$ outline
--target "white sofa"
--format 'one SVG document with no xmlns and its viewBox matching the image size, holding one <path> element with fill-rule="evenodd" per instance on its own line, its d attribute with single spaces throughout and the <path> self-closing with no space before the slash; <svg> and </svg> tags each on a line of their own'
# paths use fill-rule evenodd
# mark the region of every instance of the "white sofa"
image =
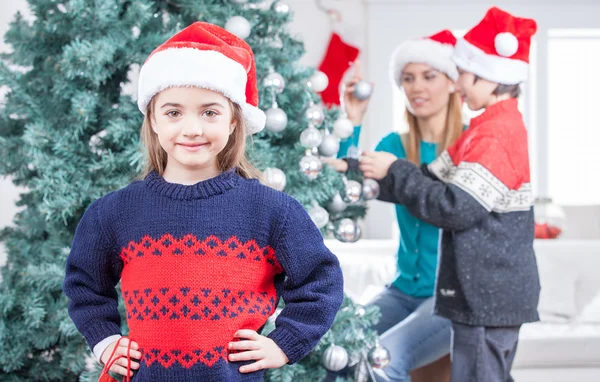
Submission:
<svg viewBox="0 0 600 382">
<path fill-rule="evenodd" d="M 600 382 L 600 241 L 538 240 L 535 245 L 542 287 L 539 309 L 543 321 L 524 325 L 521 331 L 519 346 L 513 369 L 513 376 L 517 382 Z M 366 303 L 394 278 L 395 271 L 397 241 L 363 240 L 353 244 L 346 244 L 327 239 L 326 244 L 338 256 L 344 273 L 346 294 L 361 303 Z"/>
</svg>

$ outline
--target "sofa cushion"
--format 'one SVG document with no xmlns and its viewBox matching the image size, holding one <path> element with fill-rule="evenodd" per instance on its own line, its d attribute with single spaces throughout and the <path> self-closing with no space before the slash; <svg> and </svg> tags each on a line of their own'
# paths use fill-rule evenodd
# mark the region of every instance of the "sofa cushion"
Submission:
<svg viewBox="0 0 600 382">
<path fill-rule="evenodd" d="M 574 321 L 577 323 L 588 324 L 600 324 L 600 290 L 596 295 L 591 302 L 586 305 L 579 315 L 577 315 Z"/>
</svg>

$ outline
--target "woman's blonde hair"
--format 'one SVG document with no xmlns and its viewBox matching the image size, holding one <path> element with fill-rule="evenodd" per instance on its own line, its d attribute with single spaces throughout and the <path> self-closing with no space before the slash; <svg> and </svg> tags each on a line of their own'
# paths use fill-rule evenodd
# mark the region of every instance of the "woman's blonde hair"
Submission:
<svg viewBox="0 0 600 382">
<path fill-rule="evenodd" d="M 229 101 L 233 116 L 232 121 L 235 126 L 234 130 L 230 135 L 227 143 L 223 150 L 217 155 L 217 164 L 220 171 L 227 171 L 235 167 L 238 174 L 245 178 L 254 178 L 262 180 L 262 173 L 252 165 L 245 155 L 246 145 L 246 130 L 245 121 L 242 109 L 239 105 Z M 141 142 L 145 149 L 146 161 L 145 167 L 139 178 L 145 178 L 150 172 L 155 171 L 161 175 L 164 173 L 167 163 L 168 155 L 160 145 L 157 135 L 152 128 L 151 122 L 153 117 L 155 107 L 156 95 L 148 104 L 140 134 Z"/>
<path fill-rule="evenodd" d="M 456 141 L 463 131 L 462 112 L 462 101 L 459 93 L 452 93 L 449 98 L 445 129 L 443 139 L 441 143 L 438 147 L 438 155 L 450 146 Z M 418 120 L 407 108 L 405 113 L 409 128 L 404 144 L 405 145 L 406 157 L 409 161 L 417 165 L 421 165 L 420 144 L 422 139 L 422 135 L 418 125 Z"/>
</svg>

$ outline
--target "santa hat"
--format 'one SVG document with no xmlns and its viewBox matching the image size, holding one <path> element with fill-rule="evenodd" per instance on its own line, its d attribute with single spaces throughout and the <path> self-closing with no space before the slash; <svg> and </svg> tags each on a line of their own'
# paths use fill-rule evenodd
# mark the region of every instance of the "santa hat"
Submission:
<svg viewBox="0 0 600 382">
<path fill-rule="evenodd" d="M 153 51 L 142 66 L 140 73 L 138 87 L 138 106 L 141 112 L 145 114 L 148 103 L 156 94 L 170 87 L 191 86 L 208 89 L 219 92 L 241 107 L 244 115 L 248 134 L 255 134 L 264 128 L 266 119 L 264 112 L 258 108 L 258 94 L 254 56 L 250 47 L 245 41 L 220 27 L 206 22 L 195 22 L 172 37 Z"/>
<path fill-rule="evenodd" d="M 463 38 L 458 41 L 452 57 L 454 61 L 459 68 L 472 73 L 480 77 L 500 84 L 511 85 L 518 84 L 526 80 L 528 75 L 529 55 L 531 40 L 537 29 L 536 23 L 533 19 L 519 18 L 495 7 L 494 7 L 488 10 L 482 21 L 468 32 Z"/>
<path fill-rule="evenodd" d="M 429 37 L 418 39 L 409 40 L 402 43 L 395 49 L 390 62 L 389 72 L 392 82 L 401 88 L 401 73 L 405 66 L 410 63 L 419 63 L 426 64 L 445 74 L 455 82 L 458 77 L 458 72 L 456 66 L 451 59 L 453 50 L 456 43 L 456 39 L 450 30 L 445 30 Z"/>
</svg>

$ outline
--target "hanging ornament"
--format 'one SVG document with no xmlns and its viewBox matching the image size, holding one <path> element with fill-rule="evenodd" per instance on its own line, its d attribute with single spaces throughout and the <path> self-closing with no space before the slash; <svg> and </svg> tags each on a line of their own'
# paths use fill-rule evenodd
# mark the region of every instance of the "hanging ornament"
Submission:
<svg viewBox="0 0 600 382">
<path fill-rule="evenodd" d="M 360 100 L 364 100 L 368 99 L 371 95 L 373 90 L 373 88 L 371 84 L 363 80 L 360 81 L 354 85 L 354 90 L 353 94 L 356 98 Z"/>
<path fill-rule="evenodd" d="M 299 165 L 300 169 L 310 180 L 314 180 L 318 177 L 320 173 L 322 168 L 322 164 L 318 157 L 311 155 L 305 155 L 300 161 Z"/>
<path fill-rule="evenodd" d="M 319 70 L 316 70 L 311 76 L 309 79 L 308 83 L 310 87 L 312 87 L 313 91 L 319 93 L 323 91 L 327 88 L 329 80 L 326 74 Z"/>
<path fill-rule="evenodd" d="M 321 132 L 313 126 L 309 124 L 309 127 L 302 132 L 300 136 L 300 142 L 303 147 L 311 149 L 316 148 L 321 144 L 323 138 Z"/>
<path fill-rule="evenodd" d="M 370 200 L 375 199 L 379 196 L 380 190 L 379 184 L 376 180 L 368 178 L 365 178 L 363 182 L 362 189 L 362 196 L 364 200 Z"/>
<path fill-rule="evenodd" d="M 283 77 L 279 73 L 275 72 L 270 72 L 263 80 L 263 86 L 267 88 L 274 88 L 277 93 L 282 93 L 285 87 L 285 81 Z"/>
<path fill-rule="evenodd" d="M 325 227 L 329 221 L 329 215 L 327 211 L 325 209 L 318 205 L 314 205 L 309 211 L 309 215 L 317 227 L 320 229 Z"/>
<path fill-rule="evenodd" d="M 289 14 L 290 10 L 290 9 L 289 5 L 280 1 L 274 3 L 273 8 L 274 12 L 281 15 L 285 15 Z"/>
<path fill-rule="evenodd" d="M 334 228 L 333 232 L 336 239 L 342 242 L 347 243 L 352 243 L 357 241 L 360 239 L 361 231 L 356 222 L 349 218 L 345 218 L 338 221 L 334 224 Z"/>
<path fill-rule="evenodd" d="M 307 109 L 305 112 L 305 116 L 309 123 L 316 127 L 320 127 L 325 119 L 325 115 L 322 107 L 318 105 L 311 104 Z"/>
<path fill-rule="evenodd" d="M 320 154 L 327 157 L 331 157 L 335 155 L 339 152 L 340 146 L 340 139 L 336 136 L 329 133 L 329 130 L 325 129 L 325 133 L 323 137 L 322 141 L 318 149 Z"/>
<path fill-rule="evenodd" d="M 277 168 L 267 168 L 264 172 L 265 177 L 265 181 L 268 186 L 275 189 L 279 191 L 283 191 L 286 185 L 286 177 L 285 173 L 281 170 Z"/>
<path fill-rule="evenodd" d="M 346 181 L 345 188 L 344 200 L 346 203 L 353 204 L 359 202 L 362 194 L 362 186 L 359 182 L 352 180 Z"/>
<path fill-rule="evenodd" d="M 324 352 L 322 361 L 324 365 L 328 370 L 336 372 L 341 370 L 345 368 L 348 364 L 349 358 L 347 351 L 343 347 L 331 344 Z"/>
<path fill-rule="evenodd" d="M 329 211 L 334 213 L 338 213 L 342 212 L 347 208 L 347 204 L 344 201 L 340 195 L 339 191 L 333 198 L 329 204 L 328 207 Z"/>
<path fill-rule="evenodd" d="M 346 113 L 341 113 L 337 120 L 334 122 L 333 129 L 334 134 L 341 139 L 346 139 L 353 135 L 354 129 L 353 123 L 348 119 Z"/>
<path fill-rule="evenodd" d="M 381 369 L 386 367 L 390 362 L 390 355 L 388 350 L 384 347 L 377 343 L 376 347 L 370 350 L 368 356 L 369 363 L 375 368 Z"/>
<path fill-rule="evenodd" d="M 282 131 L 286 128 L 288 120 L 286 113 L 280 108 L 276 104 L 270 108 L 265 111 L 266 119 L 266 124 L 265 126 L 269 131 L 277 133 Z"/>
<path fill-rule="evenodd" d="M 242 39 L 246 39 L 250 35 L 251 31 L 251 26 L 248 20 L 241 16 L 233 16 L 227 21 L 225 25 L 225 29 L 235 35 Z"/>
</svg>

